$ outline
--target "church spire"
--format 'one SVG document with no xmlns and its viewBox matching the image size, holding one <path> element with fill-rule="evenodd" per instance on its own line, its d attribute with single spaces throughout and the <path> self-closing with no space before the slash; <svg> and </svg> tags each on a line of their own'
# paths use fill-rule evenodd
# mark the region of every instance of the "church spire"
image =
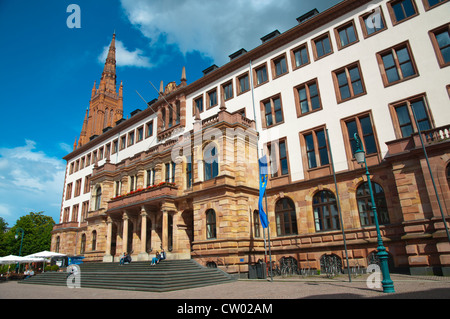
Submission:
<svg viewBox="0 0 450 319">
<path fill-rule="evenodd" d="M 115 43 L 115 33 L 114 33 L 111 41 L 106 61 L 104 67 L 99 87 L 99 89 L 112 93 L 116 93 L 116 65 L 115 50 L 116 52 Z"/>
<path fill-rule="evenodd" d="M 116 73 L 115 40 L 115 31 L 110 44 L 99 86 L 95 81 L 91 91 L 91 98 L 89 103 L 89 107 L 85 115 L 81 132 L 76 145 L 80 147 L 86 144 L 91 140 L 92 136 L 101 135 L 106 127 L 114 127 L 116 122 L 122 118 L 123 114 L 123 84 L 120 82 L 119 92 L 116 91 Z"/>
</svg>

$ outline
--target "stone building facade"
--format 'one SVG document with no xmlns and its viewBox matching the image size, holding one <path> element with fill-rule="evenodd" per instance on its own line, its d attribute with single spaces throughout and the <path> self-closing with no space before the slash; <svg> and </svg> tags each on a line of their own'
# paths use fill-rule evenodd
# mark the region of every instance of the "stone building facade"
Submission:
<svg viewBox="0 0 450 319">
<path fill-rule="evenodd" d="M 91 104 L 78 143 L 66 158 L 67 166 L 60 221 L 53 229 L 52 250 L 85 257 L 87 261 L 117 261 L 122 252 L 131 252 L 135 260 L 149 260 L 157 250 L 165 249 L 169 258 L 192 258 L 206 265 L 215 265 L 231 273 L 247 273 L 250 265 L 266 257 L 266 239 L 269 235 L 272 260 L 293 257 L 301 268 L 321 269 L 324 256 L 337 256 L 344 270 L 355 266 L 366 267 L 373 261 L 377 245 L 377 237 L 364 168 L 355 162 L 353 132 L 361 135 L 373 184 L 382 238 L 389 254 L 391 270 L 408 270 L 412 273 L 450 274 L 450 244 L 442 216 L 448 220 L 450 167 L 449 36 L 448 1 L 416 0 L 346 0 L 321 13 L 314 11 L 298 18 L 298 25 L 283 33 L 276 31 L 262 38 L 261 45 L 249 51 L 242 49 L 230 56 L 230 62 L 221 67 L 213 66 L 205 70 L 203 77 L 189 84 L 183 67 L 180 81 L 161 86 L 158 98 L 149 102 L 147 109 L 133 111 L 129 119 L 122 119 L 122 85 L 116 94 L 115 77 L 114 35 L 99 88 L 92 89 Z M 264 154 L 270 157 L 268 186 L 266 190 L 269 234 L 261 227 L 257 210 L 259 194 L 258 159 Z M 344 231 L 349 261 L 347 265 L 343 236 Z"/>
</svg>

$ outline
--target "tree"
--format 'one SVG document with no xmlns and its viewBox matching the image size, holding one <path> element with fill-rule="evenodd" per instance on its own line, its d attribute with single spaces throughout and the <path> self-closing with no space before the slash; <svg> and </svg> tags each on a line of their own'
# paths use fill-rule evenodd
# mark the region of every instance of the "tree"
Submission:
<svg viewBox="0 0 450 319">
<path fill-rule="evenodd" d="M 19 227 L 24 230 L 24 234 L 21 255 L 23 256 L 45 250 L 50 250 L 51 240 L 51 232 L 55 223 L 52 217 L 43 215 L 43 212 L 30 212 L 29 214 L 19 218 L 16 223 L 4 236 L 3 242 L 0 242 L 0 251 L 5 255 L 13 254 L 15 255 L 19 255 L 21 240 L 21 231 L 17 232 Z M 18 235 L 18 239 L 15 239 L 16 232 Z"/>
<path fill-rule="evenodd" d="M 0 218 L 0 256 L 4 256 L 7 255 L 6 250 L 3 248 L 5 247 L 4 242 L 6 235 L 6 231 L 8 224 L 1 216 Z"/>
</svg>

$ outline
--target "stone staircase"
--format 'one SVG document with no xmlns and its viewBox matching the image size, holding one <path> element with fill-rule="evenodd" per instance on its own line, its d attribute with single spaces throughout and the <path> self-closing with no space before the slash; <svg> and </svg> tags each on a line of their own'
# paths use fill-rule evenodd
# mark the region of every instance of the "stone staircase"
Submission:
<svg viewBox="0 0 450 319">
<path fill-rule="evenodd" d="M 161 292 L 199 287 L 220 284 L 235 281 L 230 275 L 217 268 L 207 268 L 202 266 L 193 260 L 165 260 L 151 267 L 149 262 L 133 262 L 124 266 L 117 263 L 84 263 L 80 265 L 80 286 L 83 288 L 91 288 L 114 289 L 156 292 Z M 21 284 L 31 284 L 48 285 L 67 286 L 67 272 L 45 272 L 25 280 L 20 281 Z"/>
</svg>

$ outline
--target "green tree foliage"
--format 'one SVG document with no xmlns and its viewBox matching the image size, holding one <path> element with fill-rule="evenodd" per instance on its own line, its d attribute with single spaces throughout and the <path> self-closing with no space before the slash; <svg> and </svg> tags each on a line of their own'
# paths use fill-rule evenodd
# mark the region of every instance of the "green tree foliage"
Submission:
<svg viewBox="0 0 450 319">
<path fill-rule="evenodd" d="M 22 232 L 18 231 L 18 228 L 24 229 L 24 233 L 21 256 L 23 256 L 45 250 L 50 250 L 51 240 L 51 232 L 55 223 L 52 217 L 43 215 L 43 212 L 30 212 L 29 214 L 19 218 L 16 223 L 7 233 L 3 234 L 3 241 L 0 237 L 0 255 L 3 256 L 11 254 L 19 255 Z M 17 232 L 18 237 L 16 240 L 15 236 Z"/>
<path fill-rule="evenodd" d="M 7 255 L 5 250 L 4 252 L 5 243 L 4 245 L 4 243 L 6 234 L 6 230 L 8 226 L 8 224 L 1 216 L 0 218 L 0 256 L 4 256 Z"/>
</svg>

